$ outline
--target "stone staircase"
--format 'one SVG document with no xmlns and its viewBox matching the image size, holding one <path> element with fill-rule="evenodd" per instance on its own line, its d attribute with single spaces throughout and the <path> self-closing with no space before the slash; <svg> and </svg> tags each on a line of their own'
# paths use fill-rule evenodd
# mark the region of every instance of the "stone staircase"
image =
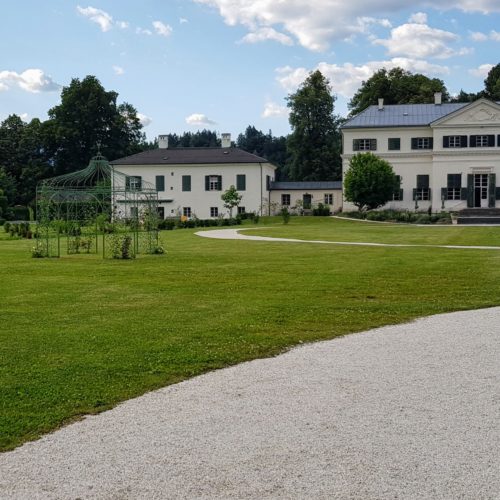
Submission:
<svg viewBox="0 0 500 500">
<path fill-rule="evenodd" d="M 468 208 L 460 211 L 457 215 L 457 224 L 496 224 L 500 225 L 500 208 Z"/>
</svg>

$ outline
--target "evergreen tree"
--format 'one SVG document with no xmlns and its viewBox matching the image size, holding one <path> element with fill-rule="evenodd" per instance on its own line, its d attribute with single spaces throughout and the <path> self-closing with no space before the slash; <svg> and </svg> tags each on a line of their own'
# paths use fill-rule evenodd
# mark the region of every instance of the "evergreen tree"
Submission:
<svg viewBox="0 0 500 500">
<path fill-rule="evenodd" d="M 488 98 L 495 101 L 500 101 L 500 62 L 490 70 L 484 82 L 485 88 L 484 95 Z"/>
</svg>

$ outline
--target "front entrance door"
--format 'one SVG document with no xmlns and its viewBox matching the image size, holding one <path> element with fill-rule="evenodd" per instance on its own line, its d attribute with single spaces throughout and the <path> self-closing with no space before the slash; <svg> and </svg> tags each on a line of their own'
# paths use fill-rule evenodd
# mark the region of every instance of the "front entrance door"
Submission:
<svg viewBox="0 0 500 500">
<path fill-rule="evenodd" d="M 488 174 L 474 174 L 474 207 L 481 208 L 488 208 Z"/>
</svg>

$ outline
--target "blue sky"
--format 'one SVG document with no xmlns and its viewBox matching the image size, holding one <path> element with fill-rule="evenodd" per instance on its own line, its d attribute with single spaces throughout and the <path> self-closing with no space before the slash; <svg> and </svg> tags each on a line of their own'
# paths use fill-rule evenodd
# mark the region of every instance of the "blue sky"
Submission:
<svg viewBox="0 0 500 500">
<path fill-rule="evenodd" d="M 443 79 L 451 93 L 481 90 L 488 69 L 500 62 L 500 0 L 327 0 L 94 0 L 74 2 L 70 0 L 4 0 L 1 5 L 3 25 L 0 41 L 0 121 L 14 112 L 28 121 L 33 117 L 46 118 L 48 109 L 60 102 L 60 90 L 74 78 L 83 78 L 89 74 L 97 76 L 105 88 L 119 92 L 119 102 L 129 102 L 138 109 L 149 140 L 162 133 L 193 131 L 204 128 L 232 133 L 233 139 L 250 124 L 279 136 L 289 132 L 285 97 L 297 88 L 310 71 L 318 68 L 329 78 L 337 98 L 335 111 L 345 117 L 349 99 L 364 80 L 383 67 L 401 66 L 408 70 Z"/>
</svg>

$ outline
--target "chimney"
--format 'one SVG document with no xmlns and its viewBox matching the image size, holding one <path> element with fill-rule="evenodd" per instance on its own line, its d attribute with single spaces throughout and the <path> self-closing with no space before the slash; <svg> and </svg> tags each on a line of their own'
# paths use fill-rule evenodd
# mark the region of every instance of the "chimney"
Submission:
<svg viewBox="0 0 500 500">
<path fill-rule="evenodd" d="M 159 135 L 158 138 L 158 145 L 159 149 L 168 149 L 168 135 Z"/>
<path fill-rule="evenodd" d="M 229 133 L 222 133 L 221 136 L 221 147 L 224 148 L 230 148 L 231 146 L 231 134 Z"/>
<path fill-rule="evenodd" d="M 378 109 L 379 111 L 383 111 L 384 107 L 384 100 L 383 98 L 379 98 L 378 101 Z"/>
<path fill-rule="evenodd" d="M 441 92 L 438 92 L 434 93 L 434 104 L 437 105 L 441 105 L 442 103 L 442 94 Z"/>
</svg>

